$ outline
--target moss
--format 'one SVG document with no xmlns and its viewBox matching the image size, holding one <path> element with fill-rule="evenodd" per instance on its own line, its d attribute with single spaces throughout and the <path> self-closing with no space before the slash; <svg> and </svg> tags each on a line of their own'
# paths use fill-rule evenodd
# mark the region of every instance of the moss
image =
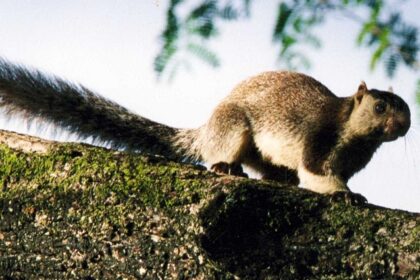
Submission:
<svg viewBox="0 0 420 280">
<path fill-rule="evenodd" d="M 247 184 L 242 184 L 229 194 L 221 195 L 207 213 L 203 211 L 206 230 L 203 247 L 229 271 L 241 276 L 255 278 L 278 277 L 282 279 L 300 279 L 304 278 L 327 279 L 404 278 L 398 269 L 398 261 L 401 251 L 418 257 L 420 252 L 401 246 L 405 239 L 414 249 L 420 242 L 418 238 L 412 240 L 412 233 L 403 230 L 405 224 L 419 220 L 418 215 L 367 206 L 351 206 L 342 201 L 331 204 L 328 197 L 314 194 L 299 189 L 263 188 Z M 419 272 L 419 264 L 414 264 L 417 275 Z M 392 235 L 383 234 L 386 227 Z"/>
<path fill-rule="evenodd" d="M 202 250 L 186 246 L 180 257 L 172 253 L 173 249 L 195 237 L 199 222 L 196 217 L 188 214 L 189 206 L 202 200 L 208 187 L 198 179 L 202 170 L 189 168 L 184 170 L 177 164 L 138 155 L 120 153 L 99 148 L 92 148 L 84 145 L 66 144 L 58 147 L 46 155 L 24 153 L 1 147 L 2 164 L 0 168 L 3 190 L 0 194 L 1 218 L 0 232 L 2 237 L 0 241 L 0 251 L 3 256 L 1 264 L 2 274 L 17 277 L 34 274 L 40 277 L 52 277 L 56 274 L 68 277 L 80 277 L 89 276 L 100 278 L 110 275 L 130 276 L 175 275 L 194 276 L 209 270 L 217 274 L 217 270 L 206 267 L 203 257 L 203 265 L 186 265 L 205 253 Z M 178 268 L 178 262 L 186 263 Z M 183 229 L 183 225 L 192 227 Z M 165 268 L 160 266 L 166 262 Z"/>
<path fill-rule="evenodd" d="M 200 167 L 173 163 L 162 158 L 125 153 L 78 144 L 59 144 L 47 154 L 28 153 L 12 150 L 4 146 L 0 146 L 0 176 L 2 189 L 0 196 L 0 273 L 12 279 L 32 278 L 141 279 L 233 279 L 237 276 L 246 279 L 312 279 L 414 278 L 419 275 L 419 216 L 401 211 L 378 208 L 370 205 L 350 206 L 343 201 L 331 202 L 328 197 L 303 190 L 273 183 L 230 177 L 221 177 L 205 171 Z"/>
</svg>

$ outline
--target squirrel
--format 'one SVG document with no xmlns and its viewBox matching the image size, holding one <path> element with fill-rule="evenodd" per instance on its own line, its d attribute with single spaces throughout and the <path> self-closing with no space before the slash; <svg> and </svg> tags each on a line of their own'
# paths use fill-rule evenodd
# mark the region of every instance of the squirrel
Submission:
<svg viewBox="0 0 420 280">
<path fill-rule="evenodd" d="M 121 106 L 94 93 L 81 85 L 70 83 L 60 78 L 0 59 L 0 105 L 8 115 L 20 115 L 28 119 L 39 119 L 50 122 L 79 135 L 108 143 L 113 147 L 162 155 L 176 160 L 209 163 L 213 171 L 245 176 L 241 165 L 246 165 L 262 174 L 262 178 L 295 184 L 319 193 L 350 192 L 346 182 L 357 172 L 364 168 L 380 145 L 405 135 L 410 127 L 410 111 L 408 105 L 391 90 L 385 91 L 369 89 L 363 81 L 355 93 L 348 97 L 337 97 L 326 87 L 315 79 L 300 73 L 284 71 L 266 72 L 241 82 L 215 109 L 208 122 L 196 129 L 177 129 L 148 119 L 133 113 Z"/>
</svg>

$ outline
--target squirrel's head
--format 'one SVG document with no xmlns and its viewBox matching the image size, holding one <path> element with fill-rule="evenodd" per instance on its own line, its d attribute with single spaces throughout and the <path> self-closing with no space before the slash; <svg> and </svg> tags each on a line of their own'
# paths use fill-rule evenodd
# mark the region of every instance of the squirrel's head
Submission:
<svg viewBox="0 0 420 280">
<path fill-rule="evenodd" d="M 408 106 L 404 100 L 392 92 L 392 88 L 388 91 L 382 91 L 374 89 L 369 90 L 364 82 L 362 82 L 357 91 L 353 96 L 353 109 L 348 124 L 351 131 L 357 135 L 365 137 L 372 137 L 382 142 L 387 141 L 392 141 L 406 134 L 410 127 L 411 122 L 410 117 L 410 111 Z"/>
</svg>

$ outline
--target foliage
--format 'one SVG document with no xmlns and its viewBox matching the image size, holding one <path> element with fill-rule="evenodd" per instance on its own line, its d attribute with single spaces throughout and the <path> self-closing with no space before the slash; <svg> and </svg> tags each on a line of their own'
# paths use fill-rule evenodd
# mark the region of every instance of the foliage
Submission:
<svg viewBox="0 0 420 280">
<path fill-rule="evenodd" d="M 383 12 L 384 8 L 383 1 L 367 1 L 370 8 L 370 15 L 368 21 L 364 22 L 361 30 L 357 39 L 358 45 L 364 45 L 368 47 L 373 47 L 374 49 L 370 64 L 371 69 L 374 69 L 381 58 L 385 63 L 385 69 L 388 76 L 392 77 L 398 65 L 402 63 L 411 68 L 415 68 L 416 64 L 416 55 L 420 48 L 417 37 L 418 31 L 416 27 L 404 23 L 399 12 L 392 12 L 385 18 L 383 18 Z"/>
<path fill-rule="evenodd" d="M 416 100 L 419 105 L 420 103 L 420 79 L 417 80 L 416 95 Z"/>
<path fill-rule="evenodd" d="M 184 56 L 190 54 L 213 67 L 218 67 L 220 62 L 216 54 L 208 46 L 208 41 L 218 35 L 218 26 L 221 21 L 231 21 L 249 15 L 249 8 L 250 0 L 241 0 L 239 4 L 229 1 L 205 0 L 188 10 L 186 14 L 182 16 L 179 15 L 180 8 L 184 8 L 188 1 L 182 0 L 171 0 L 167 12 L 165 29 L 161 35 L 162 43 L 162 49 L 155 59 L 154 66 L 156 73 L 160 76 L 164 71 L 169 72 L 169 78 L 172 78 L 176 70 L 181 66 L 189 67 L 189 62 Z"/>
<path fill-rule="evenodd" d="M 360 30 L 356 39 L 358 45 L 372 50 L 370 65 L 372 71 L 380 62 L 384 65 L 387 75 L 391 77 L 395 74 L 397 67 L 401 65 L 414 69 L 418 68 L 417 54 L 420 47 L 417 36 L 418 28 L 403 21 L 399 11 L 391 4 L 398 5 L 407 0 L 388 1 L 384 0 L 286 0 L 279 1 L 272 39 L 279 49 L 279 62 L 289 69 L 306 68 L 310 66 L 310 61 L 298 47 L 304 46 L 315 47 L 321 47 L 321 42 L 313 31 L 332 15 L 337 15 L 356 22 L 360 25 Z M 186 53 L 195 56 L 213 67 L 219 66 L 220 62 L 215 52 L 210 49 L 209 41 L 217 37 L 222 23 L 235 20 L 245 19 L 250 16 L 251 0 L 202 0 L 194 6 L 195 1 L 181 0 L 171 0 L 167 12 L 166 27 L 161 36 L 162 42 L 162 48 L 155 60 L 155 70 L 159 77 L 165 72 L 172 76 L 180 65 L 189 66 L 189 57 Z"/>
</svg>

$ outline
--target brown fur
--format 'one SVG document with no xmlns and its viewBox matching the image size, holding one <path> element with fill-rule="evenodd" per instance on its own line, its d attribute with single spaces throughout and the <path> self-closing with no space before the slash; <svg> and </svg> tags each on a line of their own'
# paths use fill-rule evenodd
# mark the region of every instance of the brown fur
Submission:
<svg viewBox="0 0 420 280">
<path fill-rule="evenodd" d="M 83 87 L 0 59 L 0 104 L 9 115 L 20 115 L 28 119 L 42 119 L 62 127 L 83 137 L 90 137 L 117 147 L 164 155 L 178 160 L 203 161 L 209 163 L 214 170 L 243 176 L 241 165 L 245 164 L 261 173 L 263 178 L 298 184 L 299 180 L 304 187 L 319 192 L 328 193 L 347 190 L 347 180 L 368 163 L 376 149 L 385 141 L 391 141 L 405 134 L 410 126 L 410 112 L 406 103 L 399 97 L 389 92 L 368 89 L 363 82 L 354 95 L 346 98 L 338 98 L 322 84 L 309 76 L 292 72 L 266 72 L 240 83 L 217 107 L 207 123 L 196 129 L 175 129 L 139 116 Z M 381 113 L 376 113 L 376 107 L 380 107 Z"/>
<path fill-rule="evenodd" d="M 393 140 L 399 136 L 405 135 L 410 125 L 410 113 L 407 105 L 401 98 L 391 93 L 368 89 L 365 83 L 361 84 L 354 96 L 338 98 L 322 84 L 310 77 L 302 74 L 290 72 L 267 72 L 242 82 L 221 103 L 215 110 L 209 121 L 199 129 L 187 132 L 196 136 L 188 138 L 193 140 L 185 141 L 184 132 L 175 136 L 175 142 L 185 148 L 187 142 L 192 143 L 185 152 L 217 167 L 222 162 L 235 166 L 241 163 L 247 165 L 261 173 L 264 178 L 297 183 L 299 177 L 305 187 L 320 192 L 331 192 L 347 190 L 347 180 L 366 165 L 382 142 Z M 378 99 L 386 102 L 387 110 L 383 115 L 376 114 L 373 110 Z M 387 118 L 399 128 L 390 133 L 385 133 Z"/>
</svg>

